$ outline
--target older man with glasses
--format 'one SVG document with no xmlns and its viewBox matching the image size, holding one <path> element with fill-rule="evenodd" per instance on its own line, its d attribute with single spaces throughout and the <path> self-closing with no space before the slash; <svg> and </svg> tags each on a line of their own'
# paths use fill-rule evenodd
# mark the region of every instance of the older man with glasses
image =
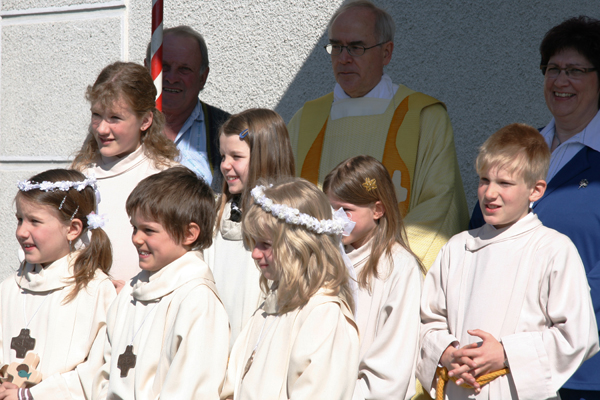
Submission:
<svg viewBox="0 0 600 400">
<path fill-rule="evenodd" d="M 392 58 L 395 25 L 391 16 L 368 1 L 360 0 L 345 4 L 333 15 L 329 23 L 329 43 L 324 47 L 331 57 L 334 75 L 337 82 L 332 93 L 307 103 L 295 114 L 288 126 L 296 158 L 297 174 L 320 186 L 328 172 L 341 162 L 353 156 L 364 154 L 373 156 L 385 165 L 393 179 L 401 211 L 404 217 L 410 246 L 428 268 L 432 264 L 440 249 L 450 237 L 468 226 L 468 211 L 455 151 L 452 127 L 444 104 L 434 98 L 394 83 L 383 70 Z"/>
</svg>

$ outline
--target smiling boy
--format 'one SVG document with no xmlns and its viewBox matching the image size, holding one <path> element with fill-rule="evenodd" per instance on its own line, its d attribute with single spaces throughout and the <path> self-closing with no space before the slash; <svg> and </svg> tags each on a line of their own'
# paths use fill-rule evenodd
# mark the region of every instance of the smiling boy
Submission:
<svg viewBox="0 0 600 400">
<path fill-rule="evenodd" d="M 217 294 L 212 274 L 203 260 L 201 250 L 210 245 L 215 217 L 213 192 L 206 183 L 185 167 L 175 167 L 142 180 L 129 196 L 126 206 L 133 228 L 132 242 L 138 250 L 141 272 L 124 287 L 110 309 L 107 321 L 107 336 L 104 348 L 104 366 L 94 380 L 93 399 L 218 399 L 220 386 L 224 378 L 229 346 L 229 327 L 226 312 Z"/>
<path fill-rule="evenodd" d="M 543 226 L 528 205 L 544 196 L 550 153 L 544 139 L 534 128 L 521 124 L 512 124 L 496 132 L 481 147 L 476 163 L 479 176 L 478 200 L 486 223 L 483 227 L 455 235 L 442 249 L 425 280 L 421 306 L 421 351 L 416 375 L 433 397 L 438 390 L 444 391 L 446 399 L 484 398 L 489 399 L 558 399 L 558 390 L 582 362 L 598 352 L 598 332 L 584 269 L 576 248 L 566 236 Z M 487 385 L 480 378 L 490 373 L 495 373 Z M 441 383 L 446 374 L 453 380 L 444 387 Z M 471 388 L 458 386 L 467 383 Z"/>
</svg>

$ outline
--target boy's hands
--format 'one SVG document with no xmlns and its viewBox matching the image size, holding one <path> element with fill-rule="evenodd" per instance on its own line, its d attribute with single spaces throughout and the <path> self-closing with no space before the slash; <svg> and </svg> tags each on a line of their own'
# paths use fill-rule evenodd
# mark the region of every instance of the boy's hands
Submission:
<svg viewBox="0 0 600 400">
<path fill-rule="evenodd" d="M 504 368 L 505 353 L 502 344 L 495 339 L 492 335 L 480 329 L 466 331 L 471 335 L 479 337 L 484 341 L 470 344 L 458 349 L 451 345 L 445 350 L 440 359 L 440 363 L 449 370 L 449 376 L 458 378 L 455 383 L 458 385 L 465 383 L 475 388 L 475 392 L 479 393 L 481 389 L 475 378 L 479 376 Z"/>
<path fill-rule="evenodd" d="M 481 338 L 484 342 L 470 344 L 463 347 L 452 354 L 454 358 L 462 359 L 467 358 L 473 361 L 474 366 L 472 366 L 470 372 L 474 378 L 503 368 L 504 368 L 505 353 L 502 344 L 490 334 L 480 329 L 466 331 L 471 335 Z M 456 371 L 450 371 L 451 376 L 457 376 L 451 373 Z M 474 386 L 470 381 L 466 382 Z"/>
<path fill-rule="evenodd" d="M 439 362 L 449 371 L 449 376 L 459 378 L 456 382 L 457 385 L 461 385 L 462 383 L 466 382 L 477 389 L 479 389 L 479 385 L 470 371 L 477 366 L 474 361 L 468 357 L 456 357 L 456 352 L 460 350 L 456 348 L 451 343 L 447 348 L 442 355 Z"/>
</svg>

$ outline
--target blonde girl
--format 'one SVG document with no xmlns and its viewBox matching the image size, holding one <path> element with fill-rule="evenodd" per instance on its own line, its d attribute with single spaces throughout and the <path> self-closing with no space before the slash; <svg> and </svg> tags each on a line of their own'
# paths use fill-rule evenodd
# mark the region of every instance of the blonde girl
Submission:
<svg viewBox="0 0 600 400">
<path fill-rule="evenodd" d="M 100 213 L 110 213 L 110 221 L 106 224 L 105 229 L 113 245 L 113 266 L 110 272 L 118 288 L 140 271 L 137 252 L 130 239 L 132 231 L 125 209 L 126 199 L 138 182 L 175 164 L 173 160 L 178 156 L 178 151 L 173 143 L 162 134 L 164 123 L 164 115 L 155 108 L 156 89 L 149 73 L 143 66 L 133 63 L 116 62 L 104 68 L 93 85 L 87 88 L 86 98 L 91 103 L 91 119 L 88 135 L 81 149 L 75 158 L 72 167 L 97 178 L 101 199 L 98 207 Z"/>
<path fill-rule="evenodd" d="M 354 399 L 410 399 L 415 392 L 415 369 L 419 346 L 418 342 L 420 323 L 420 299 L 424 270 L 423 266 L 410 249 L 405 239 L 404 227 L 392 181 L 388 172 L 380 162 L 369 156 L 357 156 L 340 163 L 324 180 L 323 189 L 334 209 L 344 208 L 349 218 L 357 224 L 350 235 L 342 238 L 347 254 L 354 266 L 358 279 L 359 289 L 356 313 L 356 319 L 361 337 L 360 362 L 354 395 Z"/>
<path fill-rule="evenodd" d="M 348 272 L 342 258 L 338 245 L 343 223 L 333 217 L 332 211 L 325 195 L 314 185 L 300 178 L 290 178 L 268 188 L 259 185 L 251 191 L 254 202 L 243 216 L 244 237 L 261 272 L 261 286 L 269 292 L 264 304 L 254 314 L 234 345 L 221 398 L 272 400 L 296 398 L 309 399 L 348 399 L 352 396 L 358 362 L 358 333 L 352 314 L 353 301 L 348 282 Z"/>
<path fill-rule="evenodd" d="M 0 398 L 15 399 L 33 395 L 35 399 L 82 398 L 85 387 L 91 384 L 94 372 L 102 365 L 101 361 L 87 358 L 92 347 L 103 347 L 107 309 L 117 293 L 107 275 L 111 265 L 111 249 L 107 234 L 100 228 L 103 219 L 95 214 L 95 181 L 74 170 L 57 169 L 43 172 L 19 184 L 19 191 L 15 199 L 17 223 L 16 237 L 24 253 L 25 259 L 15 274 L 0 285 L 2 354 L 1 365 L 23 360 L 29 350 L 41 358 L 37 369 L 42 375 L 42 382 L 30 389 L 18 389 L 13 383 L 4 383 L 0 391 Z M 85 233 L 90 233 L 89 244 L 74 252 L 72 244 Z M 26 340 L 13 340 L 18 337 Z"/>
<path fill-rule="evenodd" d="M 204 252 L 205 259 L 213 273 L 219 293 L 227 311 L 231 327 L 231 346 L 248 320 L 264 299 L 258 282 L 260 275 L 251 256 L 251 250 L 245 247 L 242 239 L 241 222 L 242 215 L 251 202 L 250 190 L 255 186 L 258 178 L 272 180 L 282 177 L 292 177 L 295 171 L 294 160 L 287 129 L 283 120 L 276 112 L 266 109 L 250 109 L 231 116 L 222 126 L 219 136 L 221 158 L 221 170 L 224 178 L 223 193 L 217 203 L 217 220 L 213 245 Z"/>
</svg>

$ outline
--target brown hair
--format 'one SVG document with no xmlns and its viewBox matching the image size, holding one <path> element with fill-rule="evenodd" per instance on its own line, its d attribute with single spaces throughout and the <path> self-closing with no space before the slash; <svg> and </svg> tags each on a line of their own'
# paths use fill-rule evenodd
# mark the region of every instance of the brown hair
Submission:
<svg viewBox="0 0 600 400">
<path fill-rule="evenodd" d="M 293 177 L 295 173 L 295 166 L 293 154 L 286 125 L 281 116 L 272 110 L 264 109 L 249 109 L 237 114 L 233 115 L 222 125 L 219 135 L 239 135 L 243 130 L 248 129 L 248 134 L 242 140 L 246 142 L 250 149 L 250 155 L 248 179 L 241 195 L 241 210 L 247 210 L 251 190 L 259 179 L 274 180 L 285 177 Z M 233 196 L 229 191 L 226 179 L 223 180 L 223 194 L 217 204 L 218 215 L 217 224 L 219 224 L 226 204 Z"/>
<path fill-rule="evenodd" d="M 352 309 L 354 304 L 348 282 L 349 275 L 339 250 L 337 237 L 313 233 L 300 226 L 290 224 L 276 218 L 256 204 L 252 204 L 243 216 L 242 229 L 246 246 L 253 248 L 256 241 L 266 239 L 271 241 L 275 269 L 278 276 L 277 287 L 277 301 L 280 313 L 285 313 L 304 306 L 321 288 L 325 288 L 332 295 L 339 295 Z M 275 203 L 293 207 L 320 220 L 332 218 L 332 212 L 327 197 L 316 186 L 301 178 L 287 178 L 264 190 L 264 194 Z M 260 282 L 263 291 L 268 292 L 268 281 L 261 275 Z"/>
<path fill-rule="evenodd" d="M 44 191 L 37 189 L 26 191 L 19 191 L 15 198 L 16 202 L 20 199 L 52 207 L 60 221 L 67 224 L 74 219 L 79 219 L 82 223 L 82 233 L 88 228 L 87 215 L 95 211 L 96 201 L 94 188 L 87 186 L 82 191 L 72 188 L 67 191 L 60 190 Z M 79 251 L 73 265 L 73 276 L 74 288 L 65 298 L 65 303 L 72 301 L 77 295 L 79 291 L 86 287 L 92 279 L 93 281 L 97 268 L 108 275 L 112 262 L 112 253 L 110 241 L 104 231 L 100 228 L 91 230 L 90 243 Z M 63 169 L 52 169 L 31 177 L 29 181 L 37 183 L 47 182 L 74 181 L 82 181 L 87 178 L 79 171 Z M 26 264 L 23 262 L 22 267 Z"/>
<path fill-rule="evenodd" d="M 378 271 L 377 267 L 381 257 L 385 254 L 392 264 L 392 247 L 397 243 L 409 252 L 417 261 L 423 274 L 427 271 L 417 256 L 411 251 L 406 239 L 405 229 L 393 183 L 387 170 L 382 163 L 370 156 L 362 155 L 344 161 L 334 168 L 326 177 L 323 184 L 323 191 L 328 195 L 332 195 L 341 201 L 360 206 L 372 205 L 379 200 L 385 209 L 384 215 L 376 221 L 378 225 L 374 228 L 371 253 L 367 263 L 358 276 L 358 282 L 361 288 L 370 290 L 373 278 L 380 278 L 383 271 Z M 363 184 L 367 178 L 375 180 L 375 188 L 367 191 Z"/>
<path fill-rule="evenodd" d="M 149 72 L 143 66 L 129 62 L 116 62 L 104 68 L 99 75 L 93 86 L 87 86 L 86 98 L 92 105 L 99 103 L 105 108 L 110 108 L 117 102 L 124 100 L 131 108 L 139 119 L 148 113 L 153 115 L 152 125 L 145 131 L 141 132 L 141 141 L 144 145 L 145 153 L 148 158 L 152 159 L 157 167 L 171 165 L 170 161 L 175 160 L 179 153 L 174 143 L 163 135 L 163 129 L 165 122 L 164 115 L 155 107 L 155 100 L 157 92 Z M 99 153 L 97 141 L 94 137 L 91 123 L 88 134 L 81 148 L 73 161 L 72 167 L 81 170 L 87 167 L 92 163 L 97 161 Z"/>
<path fill-rule="evenodd" d="M 126 211 L 130 217 L 135 213 L 139 213 L 146 218 L 153 220 L 162 225 L 176 243 L 182 243 L 185 237 L 190 223 L 196 223 L 200 229 L 200 233 L 195 242 L 191 244 L 192 248 L 200 250 L 209 247 L 212 243 L 212 233 L 215 222 L 214 193 L 205 181 L 197 177 L 195 173 L 183 166 L 177 166 L 142 179 L 129 196 L 126 203 Z"/>
<path fill-rule="evenodd" d="M 529 186 L 533 187 L 538 180 L 545 180 L 548 171 L 551 154 L 549 148 L 542 135 L 534 128 L 528 125 L 520 123 L 513 123 L 502 128 L 487 139 L 480 148 L 476 161 L 476 171 L 480 175 L 494 167 L 505 170 L 511 174 L 520 174 Z"/>
<path fill-rule="evenodd" d="M 546 33 L 540 45 L 540 53 L 541 57 L 540 66 L 547 65 L 551 57 L 565 50 L 572 49 L 576 51 L 588 60 L 596 70 L 597 77 L 600 79 L 600 20 L 582 15 L 582 16 L 570 18 L 555 26 Z M 545 75 L 547 69 L 543 68 L 541 72 Z M 600 97 L 598 103 L 598 108 L 600 108 Z"/>
</svg>

